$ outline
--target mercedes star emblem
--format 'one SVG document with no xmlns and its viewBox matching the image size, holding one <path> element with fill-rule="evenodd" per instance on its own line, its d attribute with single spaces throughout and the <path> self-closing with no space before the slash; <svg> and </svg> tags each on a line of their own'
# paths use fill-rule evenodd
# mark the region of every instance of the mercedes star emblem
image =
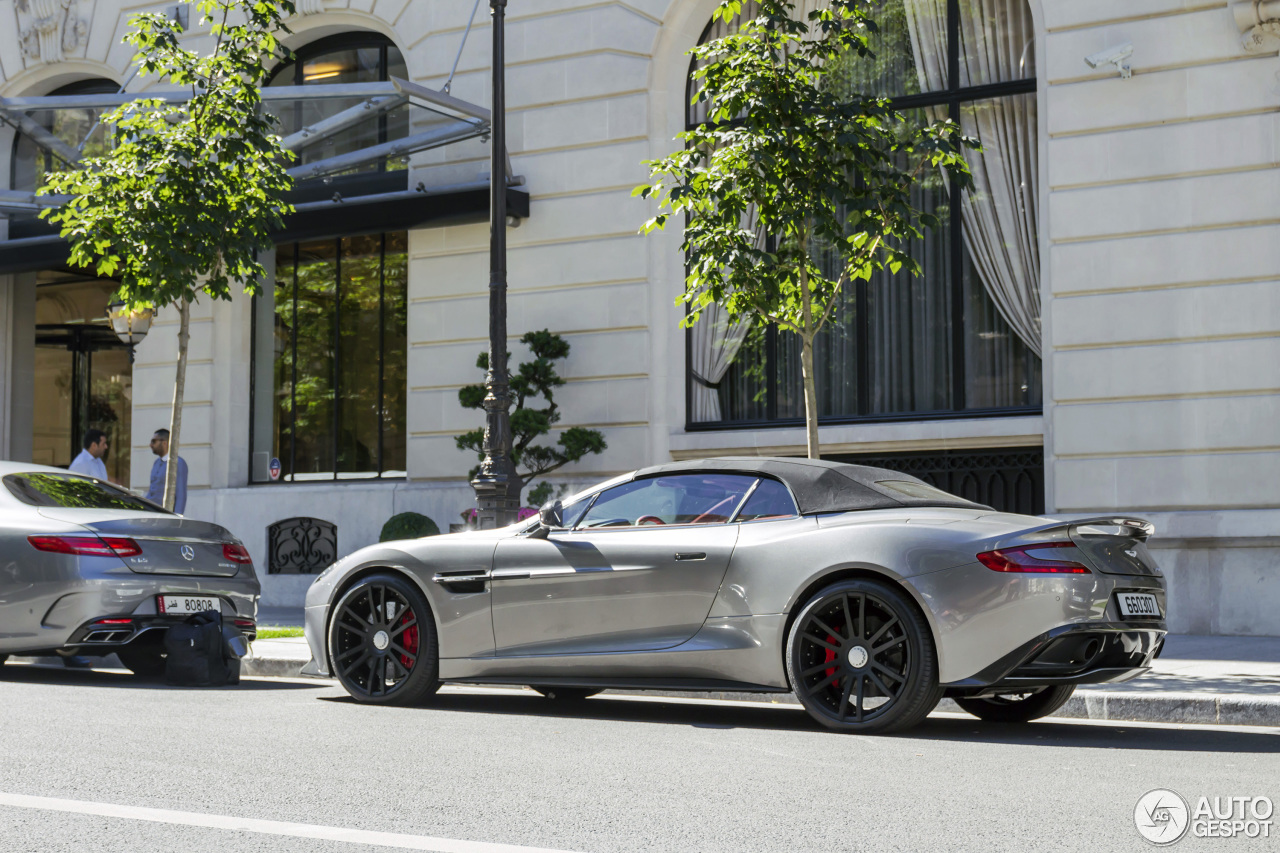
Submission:
<svg viewBox="0 0 1280 853">
<path fill-rule="evenodd" d="M 185 560 L 190 561 L 194 560 L 195 556 L 195 550 L 189 545 L 183 545 L 181 548 L 181 554 Z"/>
</svg>

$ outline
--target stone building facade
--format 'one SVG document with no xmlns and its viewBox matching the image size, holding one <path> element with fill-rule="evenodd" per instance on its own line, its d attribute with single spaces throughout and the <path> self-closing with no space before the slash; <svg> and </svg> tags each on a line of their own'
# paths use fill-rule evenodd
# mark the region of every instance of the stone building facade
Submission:
<svg viewBox="0 0 1280 853">
<path fill-rule="evenodd" d="M 1147 0 L 886 0 L 885 51 L 897 64 L 869 83 L 925 116 L 951 115 L 984 139 L 987 184 L 924 253 L 922 281 L 871 283 L 825 346 L 824 453 L 897 466 L 1011 509 L 1064 515 L 1141 514 L 1156 522 L 1175 631 L 1280 635 L 1280 226 L 1273 204 L 1280 186 L 1280 12 L 1273 3 Z M 300 602 L 308 574 L 269 574 L 272 524 L 299 516 L 333 523 L 342 554 L 372 541 L 391 514 L 414 509 L 445 527 L 474 501 L 464 477 L 475 459 L 455 449 L 453 436 L 479 424 L 457 401 L 457 388 L 480 379 L 474 359 L 487 343 L 487 225 L 469 193 L 488 179 L 488 142 L 473 138 L 309 188 L 308 201 L 336 191 L 432 192 L 448 201 L 404 215 L 350 205 L 281 237 L 265 296 L 195 306 L 182 453 L 192 468 L 188 514 L 225 524 L 245 541 L 263 573 L 266 603 Z M 789 342 L 770 330 L 743 332 L 734 346 L 679 327 L 683 267 L 677 232 L 642 238 L 636 229 L 652 212 L 630 193 L 690 122 L 688 50 L 706 36 L 715 0 L 511 0 L 508 6 L 509 153 L 529 213 L 510 232 L 510 331 L 555 330 L 572 344 L 559 397 L 564 423 L 602 430 L 610 448 L 552 478 L 571 487 L 674 457 L 803 453 Z M 94 330 L 110 287 L 68 271 L 48 235 L 15 208 L 0 240 L 0 446 L 8 457 L 65 465 L 79 428 L 110 415 L 121 481 L 145 489 L 151 462 L 146 440 L 169 419 L 176 318 L 162 314 L 131 364 Z M 488 104 L 490 30 L 483 5 L 461 49 L 473 5 L 462 0 L 305 0 L 290 25 L 300 65 L 280 72 L 285 85 L 325 85 L 325 80 L 409 80 L 475 104 Z M 112 0 L 0 0 L 0 93 L 11 116 L 14 98 L 148 87 L 132 79 L 122 35 L 135 6 Z M 1 179 L 13 193 L 33 190 L 44 155 L 7 126 L 0 135 Z M 364 144 L 415 132 L 423 118 L 392 113 L 354 132 Z M 90 130 L 91 116 L 31 114 L 56 136 Z M 921 202 L 949 210 L 945 187 Z"/>
</svg>

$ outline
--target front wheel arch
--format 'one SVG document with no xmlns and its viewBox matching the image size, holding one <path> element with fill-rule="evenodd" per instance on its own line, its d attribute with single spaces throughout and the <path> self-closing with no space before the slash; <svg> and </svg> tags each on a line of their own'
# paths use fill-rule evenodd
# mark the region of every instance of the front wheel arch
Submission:
<svg viewBox="0 0 1280 853">
<path fill-rule="evenodd" d="M 795 596 L 788 606 L 782 634 L 783 642 L 779 653 L 784 675 L 793 691 L 795 687 L 787 676 L 787 639 L 798 613 L 817 592 L 830 585 L 844 580 L 863 579 L 889 584 L 902 592 L 928 626 L 940 666 L 943 653 L 940 635 L 932 613 L 920 600 L 916 589 L 887 572 L 866 568 L 844 568 L 829 571 L 818 575 Z"/>
<path fill-rule="evenodd" d="M 333 666 L 328 645 L 328 639 L 334 614 L 334 607 L 351 588 L 366 578 L 380 574 L 393 574 L 401 577 L 416 587 L 425 599 L 438 637 L 440 633 L 440 623 L 436 613 L 435 604 L 430 593 L 413 573 L 401 566 L 389 565 L 383 563 L 364 566 L 352 572 L 333 588 L 326 603 L 326 608 L 323 639 L 325 659 L 329 673 L 333 675 Z"/>
<path fill-rule="evenodd" d="M 346 584 L 331 609 L 351 613 L 353 622 L 339 623 L 340 615 L 329 613 L 325 641 L 326 654 L 330 661 L 344 639 L 348 649 L 338 656 L 360 654 L 344 675 L 331 666 L 331 674 L 358 703 L 386 705 L 414 705 L 423 702 L 438 689 L 439 646 L 435 608 L 417 584 L 400 571 L 384 571 L 371 574 L 366 573 Z M 365 660 L 369 661 L 366 686 L 360 684 L 361 675 L 350 674 Z M 393 647 L 399 634 L 403 643 L 410 630 L 415 638 L 413 644 L 405 643 L 403 649 Z M 390 603 L 398 597 L 403 606 L 392 611 Z M 418 605 L 425 608 L 431 618 L 424 621 Z M 402 618 L 406 612 L 417 619 L 406 623 Z M 363 612 L 357 612 L 357 604 L 366 602 Z M 358 593 L 367 585 L 367 599 Z M 394 675 L 395 667 L 404 675 L 398 678 Z M 392 679 L 389 690 L 387 680 L 389 671 Z M 380 690 L 374 690 L 374 683 L 382 684 Z M 414 657 L 412 661 L 405 661 L 405 655 Z M 381 598 L 374 591 L 381 588 Z M 412 627 L 421 623 L 422 630 Z M 349 605 L 345 601 L 354 595 Z"/>
</svg>

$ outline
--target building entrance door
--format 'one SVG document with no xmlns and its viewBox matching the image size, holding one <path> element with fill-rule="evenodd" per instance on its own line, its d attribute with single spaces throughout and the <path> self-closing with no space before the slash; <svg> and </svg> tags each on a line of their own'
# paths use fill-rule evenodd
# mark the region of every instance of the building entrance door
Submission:
<svg viewBox="0 0 1280 853">
<path fill-rule="evenodd" d="M 37 291 L 32 462 L 64 467 L 79 453 L 85 432 L 91 428 L 101 429 L 108 437 L 109 449 L 104 461 L 111 480 L 128 484 L 131 440 L 132 369 L 128 347 L 120 342 L 106 321 L 105 310 L 116 287 L 115 282 L 74 276 L 63 272 L 39 273 Z"/>
</svg>

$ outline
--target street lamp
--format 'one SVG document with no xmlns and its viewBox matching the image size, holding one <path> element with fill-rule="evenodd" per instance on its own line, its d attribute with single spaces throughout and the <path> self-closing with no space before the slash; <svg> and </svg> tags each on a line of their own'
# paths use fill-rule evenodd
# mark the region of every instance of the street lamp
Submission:
<svg viewBox="0 0 1280 853">
<path fill-rule="evenodd" d="M 510 404 L 507 359 L 506 191 L 507 187 L 505 130 L 504 53 L 504 14 L 507 0 L 490 0 L 492 23 L 492 81 L 490 181 L 491 185 L 490 229 L 489 338 L 489 366 L 486 374 L 484 406 L 486 417 L 483 445 L 484 457 L 478 474 L 472 482 L 478 501 L 477 526 L 482 529 L 491 529 L 515 522 L 519 495 L 513 501 L 507 491 L 513 477 L 509 409 Z"/>
<path fill-rule="evenodd" d="M 129 346 L 130 364 L 134 359 L 134 347 L 146 337 L 155 313 L 150 307 L 131 311 L 124 302 L 118 300 L 108 305 L 105 312 L 113 330 L 121 342 Z"/>
</svg>

